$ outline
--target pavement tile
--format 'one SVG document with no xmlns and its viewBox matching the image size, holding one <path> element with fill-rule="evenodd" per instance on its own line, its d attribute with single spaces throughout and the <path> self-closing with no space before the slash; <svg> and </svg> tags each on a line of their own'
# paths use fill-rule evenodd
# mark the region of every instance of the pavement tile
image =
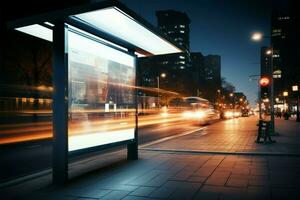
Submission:
<svg viewBox="0 0 300 200">
<path fill-rule="evenodd" d="M 98 198 L 102 197 L 111 192 L 111 190 L 94 189 L 89 189 L 83 188 L 85 189 L 72 189 L 67 191 L 66 194 L 71 196 L 82 197 L 94 198 Z"/>
<path fill-rule="evenodd" d="M 216 177 L 221 178 L 228 178 L 231 174 L 231 172 L 229 171 L 219 171 L 215 170 L 211 176 L 211 177 L 218 178 Z"/>
<path fill-rule="evenodd" d="M 224 186 L 227 180 L 227 178 L 221 177 L 209 177 L 205 182 L 204 184 L 207 185 L 220 186 Z"/>
<path fill-rule="evenodd" d="M 173 173 L 165 172 L 167 173 L 160 173 L 159 175 L 147 182 L 140 185 L 147 186 L 157 187 L 162 185 L 168 180 L 169 180 L 170 177 L 173 176 Z"/>
<path fill-rule="evenodd" d="M 192 189 L 192 188 L 196 189 L 200 188 L 202 184 L 197 182 L 191 182 L 175 181 L 170 181 L 166 182 L 163 186 L 165 187 L 176 188 L 182 188 L 187 189 L 185 188 Z"/>
<path fill-rule="evenodd" d="M 119 200 L 123 198 L 130 193 L 128 192 L 130 191 L 112 191 L 106 195 L 105 196 L 100 199 L 102 200 Z"/>
<path fill-rule="evenodd" d="M 160 171 L 156 170 L 152 170 L 147 172 L 146 173 L 141 176 L 140 176 L 133 180 L 128 182 L 129 185 L 143 185 L 150 181 L 150 180 L 154 178 L 160 174 Z"/>
<path fill-rule="evenodd" d="M 98 189 L 105 190 L 114 190 L 129 191 L 129 192 L 132 191 L 136 190 L 139 187 L 136 185 L 129 185 L 119 184 L 117 181 L 115 184 L 109 183 L 111 184 L 105 184 L 105 182 L 104 182 L 97 186 Z"/>
<path fill-rule="evenodd" d="M 247 187 L 248 183 L 248 179 L 237 179 L 230 177 L 227 182 L 226 185 L 226 186 L 233 187 L 240 187 L 244 188 Z"/>
<path fill-rule="evenodd" d="M 234 169 L 231 167 L 222 167 L 220 164 L 215 170 L 215 172 L 220 172 L 218 171 L 222 172 L 222 171 L 226 172 L 230 172 Z"/>
<path fill-rule="evenodd" d="M 187 180 L 189 182 L 198 182 L 202 183 L 208 178 L 206 177 L 194 176 L 190 176 Z"/>
<path fill-rule="evenodd" d="M 146 197 L 150 195 L 153 191 L 157 189 L 157 187 L 148 187 L 142 186 L 140 187 L 134 191 L 130 193 L 130 195 L 137 196 L 142 196 Z"/>
<path fill-rule="evenodd" d="M 211 192 L 223 194 L 225 193 L 232 194 L 237 194 L 237 195 L 241 194 L 245 194 L 246 190 L 247 192 L 246 188 L 227 187 L 221 186 L 216 186 L 204 185 L 201 189 L 200 191 L 203 192 Z"/>
<path fill-rule="evenodd" d="M 214 169 L 215 168 L 207 167 L 201 167 L 199 170 L 194 173 L 193 172 L 193 176 L 198 176 L 207 177 L 211 175 L 213 173 Z"/>
<path fill-rule="evenodd" d="M 159 188 L 151 193 L 150 197 L 159 198 L 167 198 L 177 189 L 173 187 L 169 187 L 163 186 Z"/>
<path fill-rule="evenodd" d="M 184 169 L 182 170 L 178 173 L 175 175 L 169 178 L 171 179 L 168 180 L 180 180 L 184 181 L 188 179 L 194 172 L 192 171 L 187 170 L 189 169 Z"/>
<path fill-rule="evenodd" d="M 249 175 L 250 174 L 250 170 L 247 168 L 235 168 L 232 170 L 232 174 L 236 174 Z"/>
<path fill-rule="evenodd" d="M 222 163 L 218 166 L 221 167 L 227 168 L 225 167 L 231 168 L 235 166 L 236 162 L 237 161 L 222 161 Z"/>
<path fill-rule="evenodd" d="M 193 198 L 196 193 L 198 189 L 196 188 L 181 188 L 177 189 L 173 192 L 169 198 L 169 199 L 176 200 L 188 200 L 193 199 Z"/>
<path fill-rule="evenodd" d="M 249 179 L 250 175 L 246 174 L 232 174 L 231 173 L 230 178 L 239 179 Z"/>
<path fill-rule="evenodd" d="M 121 200 L 154 200 L 157 199 L 152 197 L 150 198 L 144 197 L 130 196 L 127 196 Z"/>
<path fill-rule="evenodd" d="M 194 198 L 194 200 L 219 200 L 220 194 L 221 193 L 209 192 L 205 192 L 199 191 Z"/>
</svg>

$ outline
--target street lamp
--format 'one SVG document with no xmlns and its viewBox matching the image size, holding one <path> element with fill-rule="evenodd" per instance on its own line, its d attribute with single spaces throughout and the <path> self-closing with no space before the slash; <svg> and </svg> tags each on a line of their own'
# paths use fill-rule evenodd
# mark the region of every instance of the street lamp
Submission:
<svg viewBox="0 0 300 200">
<path fill-rule="evenodd" d="M 271 134 L 275 134 L 275 124 L 274 107 L 274 88 L 273 71 L 274 71 L 273 66 L 273 56 L 274 50 L 272 46 L 266 51 L 266 54 L 270 56 L 270 72 L 271 70 L 270 79 L 270 99 L 270 112 L 271 116 L 270 125 L 270 132 Z M 265 36 L 261 33 L 259 32 L 257 32 L 253 34 L 251 38 L 252 38 L 253 41 L 260 41 L 264 38 L 272 38 L 269 36 Z"/>
<path fill-rule="evenodd" d="M 296 117 L 297 115 L 296 120 L 298 122 L 300 122 L 299 109 L 299 98 L 298 85 L 294 85 L 293 87 L 292 85 L 292 91 L 296 92 L 297 96 L 297 102 L 296 107 L 297 105 L 296 113 L 297 111 Z"/>
<path fill-rule="evenodd" d="M 251 38 L 253 41 L 258 41 L 262 40 L 263 36 L 263 34 L 259 32 L 255 32 L 255 34 L 254 32 Z"/>
<path fill-rule="evenodd" d="M 166 74 L 165 73 L 161 73 L 160 76 L 157 76 L 157 85 L 158 91 L 157 89 L 158 93 L 157 95 L 158 95 L 157 99 L 158 103 L 157 101 L 158 109 L 160 107 L 159 98 L 160 83 L 160 77 L 165 78 L 166 76 Z"/>
</svg>

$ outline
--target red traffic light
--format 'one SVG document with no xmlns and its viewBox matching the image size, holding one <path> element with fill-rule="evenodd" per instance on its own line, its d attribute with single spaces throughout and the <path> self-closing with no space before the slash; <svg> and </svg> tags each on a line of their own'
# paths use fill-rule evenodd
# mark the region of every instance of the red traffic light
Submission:
<svg viewBox="0 0 300 200">
<path fill-rule="evenodd" d="M 269 78 L 265 77 L 262 77 L 260 80 L 260 85 L 263 86 L 268 86 L 270 82 Z"/>
</svg>

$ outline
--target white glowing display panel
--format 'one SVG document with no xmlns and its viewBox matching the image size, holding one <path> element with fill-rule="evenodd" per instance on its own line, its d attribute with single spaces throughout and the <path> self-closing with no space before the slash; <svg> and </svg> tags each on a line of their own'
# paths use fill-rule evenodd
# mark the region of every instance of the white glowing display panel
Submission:
<svg viewBox="0 0 300 200">
<path fill-rule="evenodd" d="M 135 57 L 101 43 L 97 40 L 86 37 L 83 32 L 79 34 L 68 30 L 68 48 L 69 80 L 68 89 L 69 95 L 68 99 L 69 107 L 68 140 L 68 145 L 69 151 L 73 151 L 119 142 L 126 141 L 134 139 L 135 122 L 135 94 L 134 90 L 135 84 Z"/>
<path fill-rule="evenodd" d="M 33 25 L 26 26 L 14 29 L 16 30 L 33 36 L 36 37 L 52 42 L 53 39 L 52 30 L 43 26 L 37 24 L 33 24 Z"/>
<path fill-rule="evenodd" d="M 130 43 L 134 45 L 155 55 L 173 53 L 178 53 L 182 51 L 166 40 L 160 37 L 143 26 L 136 21 L 125 13 L 115 7 L 111 7 L 109 8 L 103 9 L 76 15 L 74 16 L 76 17 L 92 26 L 112 35 L 113 36 Z"/>
</svg>

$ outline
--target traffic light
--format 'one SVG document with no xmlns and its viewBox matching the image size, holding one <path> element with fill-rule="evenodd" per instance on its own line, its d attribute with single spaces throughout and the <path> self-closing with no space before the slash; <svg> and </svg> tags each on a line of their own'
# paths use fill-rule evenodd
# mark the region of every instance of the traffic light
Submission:
<svg viewBox="0 0 300 200">
<path fill-rule="evenodd" d="M 270 87 L 270 79 L 267 77 L 261 77 L 259 83 L 260 83 L 261 93 L 261 98 L 266 99 L 264 98 L 269 98 L 270 94 L 269 85 Z"/>
</svg>

